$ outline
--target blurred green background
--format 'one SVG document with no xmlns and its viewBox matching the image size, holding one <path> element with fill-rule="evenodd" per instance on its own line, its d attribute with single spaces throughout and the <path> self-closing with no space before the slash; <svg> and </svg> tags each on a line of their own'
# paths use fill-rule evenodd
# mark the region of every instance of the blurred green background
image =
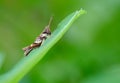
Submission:
<svg viewBox="0 0 120 83">
<path fill-rule="evenodd" d="M 120 0 L 63 0 L 0 0 L 0 74 L 3 74 L 11 69 L 20 59 L 24 57 L 23 54 L 22 48 L 32 43 L 34 40 L 40 33 L 48 23 L 50 17 L 53 16 L 53 22 L 51 26 L 51 30 L 54 31 L 59 22 L 65 17 L 69 14 L 81 8 L 85 9 L 88 13 L 80 18 L 74 23 L 70 29 L 65 35 L 47 54 L 25 77 L 19 83 L 120 83 Z"/>
</svg>

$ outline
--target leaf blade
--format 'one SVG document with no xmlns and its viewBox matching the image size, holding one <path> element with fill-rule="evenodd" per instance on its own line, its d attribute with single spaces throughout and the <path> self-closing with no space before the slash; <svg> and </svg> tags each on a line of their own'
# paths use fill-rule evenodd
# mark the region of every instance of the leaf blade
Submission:
<svg viewBox="0 0 120 83">
<path fill-rule="evenodd" d="M 52 46 L 56 44 L 66 32 L 70 27 L 75 20 L 80 16 L 81 16 L 81 15 L 86 13 L 86 11 L 81 9 L 81 10 L 75 12 L 71 14 L 67 17 L 59 24 L 57 28 L 53 33 L 50 38 L 46 40 L 44 44 L 39 48 L 32 51 L 28 56 L 29 57 L 25 57 L 16 64 L 14 68 L 9 71 L 9 72 L 4 75 L 0 77 L 0 83 L 13 83 L 17 82 L 26 74 L 42 59 Z"/>
</svg>

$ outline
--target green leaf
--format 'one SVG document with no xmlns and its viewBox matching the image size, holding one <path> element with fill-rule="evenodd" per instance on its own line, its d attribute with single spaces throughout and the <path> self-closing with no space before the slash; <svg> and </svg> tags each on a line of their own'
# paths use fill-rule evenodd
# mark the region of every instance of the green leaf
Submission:
<svg viewBox="0 0 120 83">
<path fill-rule="evenodd" d="M 70 27 L 75 20 L 81 15 L 86 13 L 86 11 L 81 9 L 81 10 L 75 12 L 71 14 L 62 21 L 58 26 L 56 30 L 52 33 L 51 37 L 46 40 L 42 46 L 37 49 L 35 49 L 26 57 L 25 57 L 18 62 L 14 67 L 14 68 L 10 70 L 10 71 L 5 74 L 1 76 L 0 77 L 0 83 L 15 83 L 20 81 L 23 76 L 27 74 L 37 63 L 41 60 L 50 49 L 53 45 L 55 45 L 66 32 Z"/>
</svg>

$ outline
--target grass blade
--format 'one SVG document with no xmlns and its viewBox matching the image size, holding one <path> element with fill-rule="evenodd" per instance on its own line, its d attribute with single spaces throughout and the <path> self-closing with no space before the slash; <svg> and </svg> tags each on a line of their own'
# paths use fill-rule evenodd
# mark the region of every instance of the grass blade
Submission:
<svg viewBox="0 0 120 83">
<path fill-rule="evenodd" d="M 66 32 L 70 27 L 75 20 L 81 15 L 86 13 L 86 11 L 81 9 L 81 10 L 75 12 L 71 14 L 67 17 L 60 23 L 55 31 L 54 31 L 49 39 L 47 39 L 41 47 L 32 51 L 27 57 L 25 57 L 18 62 L 10 71 L 5 74 L 1 76 L 0 77 L 0 83 L 16 83 L 25 75 L 41 60 L 52 46 L 55 45 Z"/>
</svg>

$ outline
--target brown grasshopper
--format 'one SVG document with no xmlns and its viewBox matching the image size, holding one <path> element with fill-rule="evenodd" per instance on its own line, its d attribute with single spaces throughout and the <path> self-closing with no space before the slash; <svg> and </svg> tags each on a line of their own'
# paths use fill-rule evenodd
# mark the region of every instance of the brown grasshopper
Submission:
<svg viewBox="0 0 120 83">
<path fill-rule="evenodd" d="M 48 37 L 49 36 L 51 35 L 50 26 L 52 19 L 52 18 L 51 16 L 49 23 L 45 28 L 43 31 L 35 40 L 31 45 L 23 48 L 24 54 L 26 56 L 35 48 L 40 47 L 44 40 L 46 40 Z"/>
</svg>

